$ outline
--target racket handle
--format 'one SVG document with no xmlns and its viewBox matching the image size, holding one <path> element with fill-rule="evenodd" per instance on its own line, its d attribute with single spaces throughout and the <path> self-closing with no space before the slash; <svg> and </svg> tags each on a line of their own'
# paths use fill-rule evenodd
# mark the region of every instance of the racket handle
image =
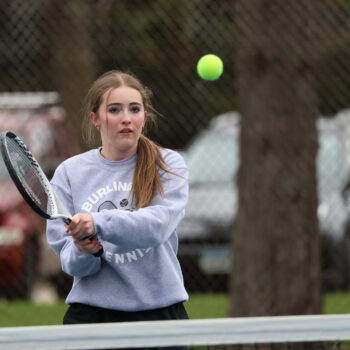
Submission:
<svg viewBox="0 0 350 350">
<path fill-rule="evenodd" d="M 64 223 L 68 225 L 71 223 L 71 219 L 67 217 L 65 218 L 63 218 Z"/>
</svg>

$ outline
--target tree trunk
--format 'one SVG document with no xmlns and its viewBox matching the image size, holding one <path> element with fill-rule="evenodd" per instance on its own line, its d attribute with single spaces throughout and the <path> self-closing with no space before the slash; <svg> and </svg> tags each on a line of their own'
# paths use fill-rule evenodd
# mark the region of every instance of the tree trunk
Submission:
<svg viewBox="0 0 350 350">
<path fill-rule="evenodd" d="M 312 51 L 309 47 L 313 14 L 312 1 L 254 0 L 237 0 L 235 10 L 237 21 L 237 86 L 241 116 L 241 164 L 238 175 L 239 199 L 239 210 L 233 233 L 233 246 L 234 256 L 231 286 L 231 316 L 257 316 L 320 313 L 320 239 L 318 234 L 316 171 L 315 159 L 318 145 L 316 128 L 317 104 L 313 81 Z"/>
<path fill-rule="evenodd" d="M 81 135 L 82 121 L 81 110 L 84 98 L 88 88 L 95 77 L 96 65 L 91 35 L 94 29 L 94 10 L 93 5 L 84 0 L 67 1 L 51 0 L 51 6 L 48 11 L 51 17 L 48 29 L 50 34 L 52 53 L 51 67 L 54 84 L 57 88 L 62 100 L 62 104 L 67 114 L 67 120 L 72 129 L 78 144 L 83 148 L 85 146 Z"/>
</svg>

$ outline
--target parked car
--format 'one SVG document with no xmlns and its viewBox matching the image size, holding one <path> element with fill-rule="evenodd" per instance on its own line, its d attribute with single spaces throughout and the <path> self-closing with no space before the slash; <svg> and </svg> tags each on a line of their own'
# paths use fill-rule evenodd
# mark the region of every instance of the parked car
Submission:
<svg viewBox="0 0 350 350">
<path fill-rule="evenodd" d="M 240 115 L 235 112 L 228 112 L 213 119 L 208 128 L 199 134 L 183 153 L 189 168 L 190 176 L 189 200 L 185 217 L 178 227 L 179 242 L 179 258 L 183 268 L 187 288 L 192 291 L 205 290 L 218 291 L 227 289 L 228 277 L 231 269 L 232 251 L 230 239 L 238 207 L 238 189 L 235 181 L 239 164 Z M 347 271 L 350 267 L 344 246 L 345 232 L 350 210 L 341 192 L 350 175 L 350 111 L 345 111 L 332 118 L 319 118 L 317 122 L 319 137 L 319 148 L 317 159 L 318 194 L 319 198 L 318 216 L 323 245 L 323 283 L 326 289 L 342 289 L 348 282 Z"/>
<path fill-rule="evenodd" d="M 42 241 L 45 229 L 45 220 L 41 218 L 30 209 L 11 180 L 1 156 L 0 157 L 0 286 L 0 296 L 12 298 L 29 297 L 40 267 L 39 260 L 42 256 Z M 0 131 L 11 130 L 21 137 L 28 146 L 41 165 L 47 176 L 51 177 L 58 164 L 64 159 L 76 152 L 76 146 L 69 135 L 65 122 L 65 113 L 58 103 L 58 93 L 0 93 Z M 48 261 L 40 261 L 41 265 L 46 267 L 52 262 Z"/>
</svg>

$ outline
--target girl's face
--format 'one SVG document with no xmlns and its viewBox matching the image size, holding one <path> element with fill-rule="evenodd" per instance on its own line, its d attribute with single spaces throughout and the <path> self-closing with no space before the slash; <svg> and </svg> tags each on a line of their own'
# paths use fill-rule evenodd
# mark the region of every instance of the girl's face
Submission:
<svg viewBox="0 0 350 350">
<path fill-rule="evenodd" d="M 103 95 L 102 102 L 96 114 L 91 112 L 90 117 L 91 121 L 100 130 L 102 141 L 102 155 L 109 160 L 120 160 L 126 158 L 137 150 L 138 141 L 141 135 L 146 118 L 144 107 L 141 94 L 138 90 L 126 86 L 122 86 L 108 91 Z"/>
</svg>

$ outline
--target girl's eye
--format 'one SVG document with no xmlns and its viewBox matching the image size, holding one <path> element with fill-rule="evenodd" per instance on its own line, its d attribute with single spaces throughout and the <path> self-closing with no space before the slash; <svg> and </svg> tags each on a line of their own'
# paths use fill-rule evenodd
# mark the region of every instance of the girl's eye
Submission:
<svg viewBox="0 0 350 350">
<path fill-rule="evenodd" d="M 136 113 L 140 112 L 140 107 L 136 106 L 135 107 L 131 107 L 131 109 L 130 109 L 132 113 Z"/>
<path fill-rule="evenodd" d="M 116 107 L 110 107 L 108 111 L 108 112 L 112 113 L 116 113 L 120 112 L 120 108 Z"/>
</svg>

